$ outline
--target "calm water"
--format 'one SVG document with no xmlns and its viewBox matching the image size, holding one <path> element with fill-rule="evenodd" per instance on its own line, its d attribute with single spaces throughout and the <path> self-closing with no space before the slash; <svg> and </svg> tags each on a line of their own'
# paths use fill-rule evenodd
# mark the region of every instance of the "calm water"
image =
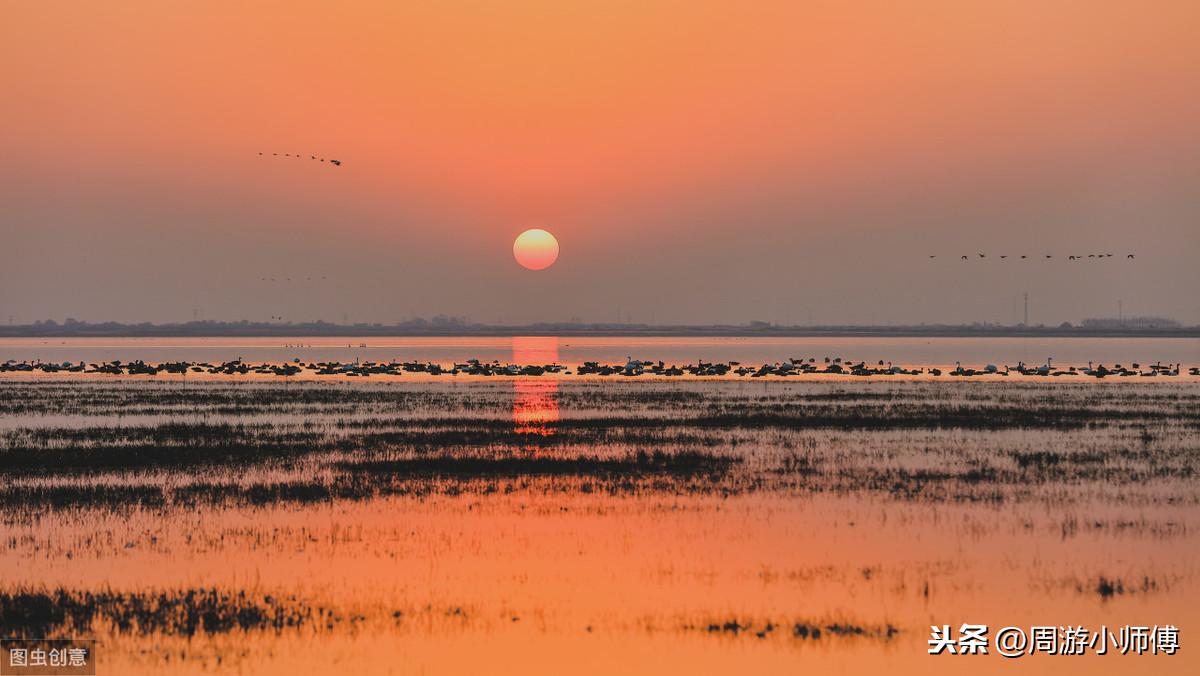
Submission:
<svg viewBox="0 0 1200 676">
<path fill-rule="evenodd" d="M 224 361 L 239 358 L 250 362 L 313 361 L 433 361 L 445 364 L 470 359 L 531 362 L 546 358 L 572 366 L 587 361 L 623 363 L 628 355 L 636 359 L 680 364 L 699 361 L 739 361 L 749 364 L 772 363 L 790 358 L 835 357 L 872 363 L 881 360 L 910 365 L 989 364 L 1044 363 L 1048 356 L 1063 364 L 1152 362 L 1200 364 L 1200 339 L 1034 338 L 733 338 L 516 337 L 448 338 L 374 337 L 319 338 L 303 336 L 291 338 L 242 338 L 0 339 L 0 359 L 87 362 L 141 359 L 148 362 L 180 360 L 197 361 Z"/>
</svg>

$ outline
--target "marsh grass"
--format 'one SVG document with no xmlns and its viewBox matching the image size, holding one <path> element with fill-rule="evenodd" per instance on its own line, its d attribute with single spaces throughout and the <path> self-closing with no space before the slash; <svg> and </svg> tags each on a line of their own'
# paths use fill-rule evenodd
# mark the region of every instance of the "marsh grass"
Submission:
<svg viewBox="0 0 1200 676">
<path fill-rule="evenodd" d="M 693 632 L 701 632 L 711 635 L 766 639 L 778 634 L 798 640 L 811 641 L 845 638 L 860 638 L 889 641 L 901 633 L 900 629 L 890 623 L 876 626 L 866 626 L 845 621 L 829 622 L 818 622 L 809 620 L 791 621 L 776 621 L 732 618 L 695 624 L 684 624 L 683 630 Z"/>
<path fill-rule="evenodd" d="M 279 631 L 306 626 L 331 628 L 345 622 L 361 621 L 361 616 L 349 615 L 325 607 L 308 604 L 294 596 L 277 596 L 208 588 L 136 593 L 105 591 L 94 592 L 58 588 L 51 590 L 0 591 L 0 628 L 7 637 L 50 637 L 93 634 L 100 624 L 111 626 L 117 633 L 146 635 L 158 633 L 189 636 L 202 632 L 210 634 L 234 631 L 265 630 Z"/>
<path fill-rule="evenodd" d="M 1083 499 L 1090 493 L 1122 491 L 1131 499 L 1195 502 L 1194 480 L 1200 460 L 1200 389 L 1186 384 L 1102 386 L 1013 383 L 781 383 L 769 386 L 734 383 L 562 383 L 551 394 L 562 414 L 533 426 L 515 424 L 510 414 L 515 396 L 508 383 L 434 384 L 337 384 L 110 382 L 0 382 L 0 409 L 10 414 L 0 417 L 0 508 L 11 510 L 131 505 L 161 506 L 220 501 L 256 504 L 370 499 L 378 496 L 523 490 L 663 491 L 734 494 L 756 491 L 874 493 L 905 500 L 999 502 L 1032 498 Z M 105 475 L 103 485 L 87 479 Z"/>
</svg>

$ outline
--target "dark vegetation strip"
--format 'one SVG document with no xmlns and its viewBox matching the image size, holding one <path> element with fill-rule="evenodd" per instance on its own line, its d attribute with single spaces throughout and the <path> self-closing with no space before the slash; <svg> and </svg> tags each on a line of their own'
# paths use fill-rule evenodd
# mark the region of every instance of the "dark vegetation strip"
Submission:
<svg viewBox="0 0 1200 676">
<path fill-rule="evenodd" d="M 284 598 L 240 592 L 234 593 L 212 589 L 193 589 L 154 593 L 132 593 L 76 591 L 59 588 L 48 591 L 18 591 L 0 592 L 0 632 L 6 637 L 40 638 L 75 635 L 91 635 L 96 621 L 109 622 L 119 633 L 146 635 L 157 633 L 191 636 L 201 631 L 211 634 L 242 630 L 281 630 L 304 626 L 331 627 L 344 622 L 360 621 L 362 616 L 347 616 L 324 607 L 310 605 L 290 596 Z"/>
<path fill-rule="evenodd" d="M 840 429 L 960 429 L 993 430 L 1030 428 L 1063 430 L 1114 425 L 1127 425 L 1132 422 L 1156 422 L 1170 419 L 1189 426 L 1200 426 L 1200 408 L 1188 411 L 1152 410 L 1140 411 L 1055 407 L 991 407 L 945 406 L 877 407 L 863 406 L 829 410 L 782 409 L 777 412 L 765 412 L 753 409 L 692 417 L 643 417 L 566 419 L 554 424 L 557 429 L 583 429 L 616 426 L 627 428 L 646 427 L 723 428 Z"/>
<path fill-rule="evenodd" d="M 546 435 L 517 432 L 510 418 L 388 419 L 312 421 L 298 425 L 168 422 L 157 425 L 21 428 L 0 433 L 0 470 L 70 462 L 72 453 L 93 456 L 79 459 L 84 464 L 104 464 L 106 456 L 97 450 L 109 447 L 126 450 L 132 467 L 160 461 L 173 462 L 227 460 L 254 453 L 287 455 L 308 450 L 371 449 L 387 445 L 439 447 L 460 445 L 541 444 L 551 443 L 534 437 L 554 435 L 579 442 L 611 439 L 647 431 L 663 433 L 662 441 L 674 441 L 674 436 L 698 430 L 753 429 L 805 430 L 810 429 L 873 430 L 941 429 L 995 430 L 1018 429 L 1062 430 L 1173 424 L 1190 429 L 1200 428 L 1200 408 L 1183 410 L 1164 408 L 1131 411 L 1105 408 L 950 406 L 859 406 L 834 408 L 804 407 L 763 410 L 753 408 L 687 417 L 656 415 L 618 415 L 562 419 L 537 428 Z M 171 457 L 165 449 L 173 447 L 188 451 Z"/>
<path fill-rule="evenodd" d="M 689 452 L 666 454 L 643 453 L 617 459 L 588 457 L 559 458 L 445 456 L 333 463 L 338 471 L 329 479 L 242 484 L 202 481 L 176 486 L 47 486 L 31 485 L 0 487 L 0 508 L 12 513 L 48 509 L 145 507 L 150 509 L 189 507 L 197 504 L 265 506 L 294 503 L 306 504 L 338 500 L 357 501 L 393 496 L 418 497 L 465 494 L 482 495 L 512 492 L 704 495 L 730 495 L 761 491 L 846 494 L 877 493 L 894 499 L 943 502 L 1003 502 L 1034 497 L 1039 486 L 1102 485 L 1109 487 L 1167 481 L 1190 483 L 1198 476 L 1193 459 L 1200 456 L 1195 448 L 1180 457 L 1163 458 L 1134 449 L 1116 451 L 1103 463 L 1087 455 L 1079 462 L 1045 459 L 1044 452 L 1008 454 L 1009 464 L 920 469 L 845 465 L 828 458 L 797 456 L 785 458 L 774 467 L 754 468 L 738 458 Z M 1166 499 L 1196 500 L 1194 492 L 1175 492 Z"/>
<path fill-rule="evenodd" d="M 427 384 L 399 384 L 393 386 L 306 384 L 231 385 L 205 382 L 183 386 L 165 383 L 128 383 L 120 384 L 0 382 L 0 415 L 56 414 L 111 415 L 202 413 L 218 415 L 245 415 L 304 411 L 325 413 L 373 410 L 390 412 L 480 410 L 508 402 L 512 396 L 507 384 L 473 384 L 450 388 Z M 986 401 L 1024 407 L 1065 397 L 1085 407 L 1165 405 L 1194 409 L 1200 406 L 1200 395 L 1182 386 L 1126 384 L 1119 388 L 1016 384 L 970 389 L 955 383 L 926 384 L 900 383 L 842 387 L 816 383 L 801 383 L 757 396 L 738 386 L 714 388 L 710 385 L 645 383 L 635 385 L 606 383 L 598 385 L 562 384 L 556 396 L 564 408 L 624 407 L 657 410 L 693 410 L 720 401 L 755 407 L 773 403 L 790 406 L 818 403 L 859 402 L 877 404 L 915 402 Z"/>
<path fill-rule="evenodd" d="M 843 622 L 822 623 L 807 621 L 784 622 L 740 620 L 734 619 L 684 625 L 684 631 L 700 631 L 713 635 L 754 637 L 764 639 L 776 634 L 783 634 L 799 640 L 819 640 L 834 637 L 851 637 L 890 640 L 901 632 L 898 628 L 890 624 L 875 626 L 866 626 Z"/>
<path fill-rule="evenodd" d="M 719 477 L 740 461 L 736 458 L 698 452 L 686 451 L 677 453 L 641 452 L 622 458 L 575 457 L 571 458 L 536 457 L 472 457 L 441 456 L 355 462 L 341 462 L 336 465 L 345 471 L 408 477 L 448 477 L 462 479 L 534 476 L 636 477 L 654 475 L 683 476 L 707 475 Z"/>
<path fill-rule="evenodd" d="M 354 626 L 368 620 L 367 616 L 315 604 L 291 594 L 282 596 L 205 588 L 147 592 L 84 591 L 56 588 L 48 590 L 17 590 L 0 592 L 0 631 L 9 638 L 46 638 L 93 634 L 103 625 L 111 626 L 119 634 L 143 636 L 161 635 L 193 637 L 198 634 L 262 631 L 278 633 L 307 627 L 321 632 Z M 891 624 L 873 626 L 842 622 L 791 621 L 783 622 L 734 619 L 685 624 L 681 629 L 715 635 L 766 638 L 778 635 L 796 640 L 817 641 L 832 638 L 862 638 L 889 641 L 901 631 Z M 401 609 L 381 614 L 388 622 L 395 622 L 406 614 Z M 446 609 L 446 617 L 462 617 L 461 607 Z"/>
<path fill-rule="evenodd" d="M 467 486 L 469 482 L 553 478 L 578 480 L 571 488 L 615 493 L 643 490 L 694 492 L 718 489 L 733 467 L 742 462 L 738 458 L 693 451 L 670 453 L 644 451 L 617 458 L 578 457 L 562 458 L 530 457 L 491 458 L 456 456 L 334 463 L 341 473 L 330 481 L 240 484 L 199 482 L 177 487 L 101 485 L 13 486 L 0 489 L 0 507 L 14 510 L 50 507 L 57 509 L 94 506 L 133 506 L 154 507 L 203 503 L 237 503 L 259 505 L 296 502 L 307 503 L 335 500 L 362 500 L 391 495 L 424 495 L 437 492 L 456 493 L 468 490 L 486 493 L 501 490 L 495 483 Z M 503 490 L 512 490 L 515 486 L 509 482 Z M 579 482 L 590 481 L 586 489 Z"/>
<path fill-rule="evenodd" d="M 163 489 L 156 486 L 95 485 L 87 486 L 75 485 L 35 486 L 11 486 L 0 489 L 0 507 L 9 510 L 48 508 L 61 509 L 99 507 L 126 507 L 133 506 L 162 507 L 166 502 Z"/>
<path fill-rule="evenodd" d="M 200 504 L 222 506 L 264 506 L 342 501 L 361 501 L 390 497 L 408 497 L 423 498 L 438 495 L 483 495 L 535 491 L 546 493 L 593 493 L 613 495 L 648 494 L 733 494 L 741 490 L 735 484 L 704 477 L 681 477 L 664 475 L 582 477 L 577 475 L 553 476 L 477 477 L 479 478 L 412 478 L 391 480 L 378 476 L 336 478 L 330 482 L 292 482 L 242 485 L 202 482 L 176 488 L 150 487 L 128 490 L 93 491 L 79 487 L 14 487 L 0 490 L 0 508 L 12 513 L 33 512 L 49 510 L 103 508 L 109 510 L 136 508 L 162 509 L 171 506 L 188 508 Z"/>
<path fill-rule="evenodd" d="M 634 430 L 650 430 L 771 428 L 786 429 L 1007 429 L 1014 428 L 1067 429 L 1155 424 L 1166 421 L 1187 426 L 1200 425 L 1200 414 L 1159 410 L 1145 413 L 1080 409 L 934 409 L 928 410 L 863 408 L 838 411 L 795 411 L 765 412 L 751 410 L 688 417 L 662 416 L 610 416 L 564 419 L 537 426 L 542 432 L 608 434 Z M 367 420 L 338 420 L 298 424 L 246 423 L 166 422 L 156 425 L 20 428 L 0 433 L 0 452 L 84 443 L 90 446 L 142 443 L 200 446 L 212 443 L 312 443 L 330 435 L 331 431 L 367 430 L 352 437 L 366 441 L 427 444 L 479 441 L 510 441 L 531 435 L 516 431 L 510 418 L 473 418 L 405 420 L 375 418 Z"/>
<path fill-rule="evenodd" d="M 653 430 L 592 428 L 559 435 L 514 432 L 511 421 L 493 427 L 450 429 L 415 428 L 389 432 L 330 434 L 260 426 L 173 424 L 147 428 L 91 428 L 66 430 L 60 438 L 54 430 L 38 430 L 37 435 L 20 431 L 0 436 L 0 473 L 23 475 L 45 471 L 68 473 L 105 470 L 140 470 L 210 466 L 251 465 L 329 452 L 368 454 L 405 448 L 424 453 L 466 448 L 488 451 L 499 451 L 520 448 L 562 448 L 603 442 L 639 446 L 714 446 L 727 443 L 712 435 L 666 429 Z"/>
</svg>

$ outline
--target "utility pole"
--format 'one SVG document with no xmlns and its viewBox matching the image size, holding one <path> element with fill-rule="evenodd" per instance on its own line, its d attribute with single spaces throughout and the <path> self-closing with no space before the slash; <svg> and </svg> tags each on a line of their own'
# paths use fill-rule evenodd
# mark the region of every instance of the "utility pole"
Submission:
<svg viewBox="0 0 1200 676">
<path fill-rule="evenodd" d="M 1118 298 L 1118 315 L 1119 325 L 1124 328 L 1123 313 L 1123 300 Z"/>
<path fill-rule="evenodd" d="M 1029 295 L 1026 291 L 1023 295 L 1024 305 L 1024 326 L 1027 327 L 1029 326 L 1028 303 Z"/>
</svg>

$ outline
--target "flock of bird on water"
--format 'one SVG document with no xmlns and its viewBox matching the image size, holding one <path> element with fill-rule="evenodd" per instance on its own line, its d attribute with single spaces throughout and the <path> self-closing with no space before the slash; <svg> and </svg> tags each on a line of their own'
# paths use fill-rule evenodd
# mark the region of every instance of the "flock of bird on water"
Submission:
<svg viewBox="0 0 1200 676">
<path fill-rule="evenodd" d="M 302 362 L 299 358 L 280 364 L 247 362 L 240 359 L 219 363 L 181 361 L 156 363 L 111 361 L 98 363 L 23 361 L 9 360 L 0 365 L 0 372 L 82 373 L 86 374 L 143 375 L 203 373 L 219 375 L 272 375 L 286 377 L 302 375 L 365 377 L 376 376 L 399 376 L 406 372 L 433 375 L 507 376 L 514 377 L 554 374 L 637 377 L 643 375 L 673 377 L 682 376 L 719 377 L 734 374 L 740 377 L 819 375 L 874 377 L 927 375 L 961 377 L 988 376 L 1005 377 L 1013 375 L 1051 377 L 1078 376 L 1099 378 L 1112 377 L 1168 377 L 1180 375 L 1181 364 L 1113 365 L 1055 366 L 1051 357 L 1042 365 L 1033 366 L 1020 362 L 1015 366 L 989 364 L 978 368 L 963 367 L 961 363 L 950 369 L 897 366 L 881 360 L 875 365 L 825 356 L 820 362 L 814 357 L 750 366 L 736 361 L 695 363 L 681 366 L 629 358 L 624 365 L 587 361 L 572 370 L 561 364 L 504 364 L 473 359 L 448 367 L 432 362 L 409 362 L 341 361 Z M 1186 373 L 1200 377 L 1200 367 L 1192 367 Z"/>
</svg>

